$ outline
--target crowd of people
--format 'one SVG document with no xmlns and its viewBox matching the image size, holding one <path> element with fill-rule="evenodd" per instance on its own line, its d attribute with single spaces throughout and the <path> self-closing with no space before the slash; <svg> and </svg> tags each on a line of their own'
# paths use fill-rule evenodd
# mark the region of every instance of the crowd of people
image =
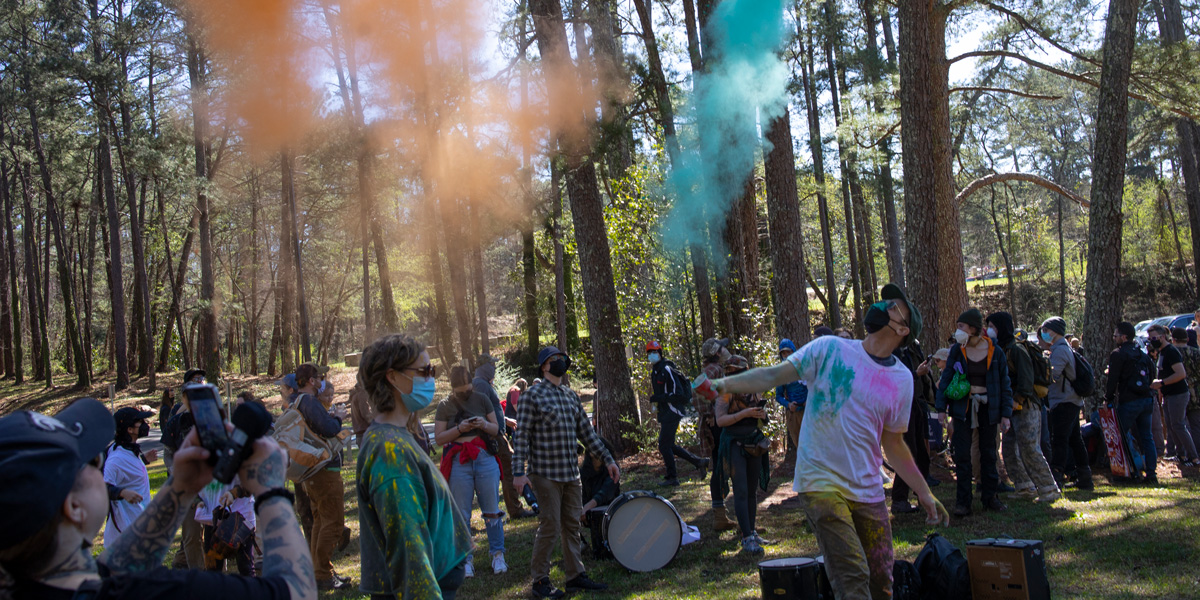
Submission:
<svg viewBox="0 0 1200 600">
<path fill-rule="evenodd" d="M 608 587 L 587 575 L 582 549 L 604 554 L 598 519 L 620 492 L 620 470 L 609 442 L 600 437 L 568 379 L 572 358 L 552 345 L 539 350 L 533 384 L 518 378 L 500 398 L 492 358 L 449 368 L 450 395 L 435 404 L 437 370 L 424 346 L 410 336 L 383 336 L 364 350 L 348 404 L 335 403 L 327 368 L 306 362 L 279 381 L 284 412 L 330 450 L 288 491 L 285 481 L 294 452 L 268 436 L 258 441 L 231 484 L 216 482 L 187 401 L 166 389 L 158 413 L 128 406 L 112 413 L 93 399 L 78 400 L 53 418 L 25 410 L 0 419 L 0 474 L 8 507 L 0 533 L 0 562 L 7 581 L 0 598 L 128 598 L 187 590 L 187 597 L 312 598 L 321 590 L 351 589 L 356 583 L 334 571 L 333 556 L 351 542 L 345 522 L 343 451 L 351 432 L 359 448 L 353 483 L 360 525 L 361 579 L 355 587 L 373 598 L 451 598 L 477 572 L 470 518 L 478 504 L 492 573 L 507 573 L 505 526 L 509 518 L 538 518 L 529 572 L 531 594 L 544 599 Z M 984 511 L 1005 511 L 1009 501 L 1056 502 L 1067 488 L 1093 490 L 1092 468 L 1107 459 L 1095 397 L 1116 416 L 1137 483 L 1156 485 L 1159 460 L 1176 460 L 1182 468 L 1200 466 L 1200 351 L 1193 331 L 1151 326 L 1145 351 L 1128 321 L 1116 326 L 1104 390 L 1094 389 L 1095 374 L 1059 316 L 1041 322 L 1033 342 L 1008 313 L 962 312 L 947 346 L 927 355 L 917 341 L 924 327 L 920 311 L 897 285 L 888 284 L 864 315 L 865 338 L 819 326 L 808 343 L 779 340 L 777 363 L 756 368 L 725 339 L 705 339 L 696 386 L 656 340 L 644 346 L 658 423 L 664 487 L 680 486 L 678 460 L 689 464 L 708 480 L 712 532 L 736 531 L 742 553 L 759 556 L 769 544 L 757 526 L 758 491 L 768 489 L 772 448 L 782 446 L 796 465 L 792 486 L 822 553 L 837 598 L 889 597 L 892 583 L 891 515 L 921 513 L 930 525 L 972 515 L 977 495 Z M 147 467 L 158 455 L 139 446 L 155 417 L 162 430 L 163 458 L 171 475 L 152 499 Z M 955 477 L 955 502 L 950 512 L 933 496 L 931 466 L 943 454 Z M 679 445 L 679 426 L 694 417 L 699 453 Z M 549 579 L 555 546 L 561 545 L 564 590 Z M 767 434 L 772 415 L 781 415 L 785 438 L 773 445 Z M 95 561 L 89 547 L 102 526 L 105 553 Z M 178 529 L 182 533 L 171 569 L 161 567 Z M 204 371 L 189 370 L 184 384 L 205 383 Z M 419 416 L 433 407 L 432 437 Z M 233 404 L 261 401 L 248 391 Z M 583 528 L 594 528 L 588 545 Z"/>
</svg>

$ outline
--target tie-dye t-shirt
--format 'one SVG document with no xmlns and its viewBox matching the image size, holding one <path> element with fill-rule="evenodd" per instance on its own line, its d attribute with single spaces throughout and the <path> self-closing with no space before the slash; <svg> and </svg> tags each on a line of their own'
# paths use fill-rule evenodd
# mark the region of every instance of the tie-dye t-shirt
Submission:
<svg viewBox="0 0 1200 600">
<path fill-rule="evenodd" d="M 860 502 L 880 502 L 885 498 L 880 470 L 882 463 L 881 437 L 884 430 L 901 433 L 907 430 L 913 392 L 913 379 L 909 370 L 897 360 L 890 367 L 879 364 L 863 348 L 861 340 L 846 340 L 832 336 L 821 336 L 787 358 L 808 386 L 808 397 L 803 426 L 800 430 L 793 488 L 797 492 L 837 492 L 849 499 Z"/>
<path fill-rule="evenodd" d="M 357 464 L 357 496 L 360 509 L 362 582 L 359 591 L 369 594 L 382 594 L 400 598 L 441 598 L 438 580 L 463 562 L 472 547 L 470 532 L 460 512 L 455 506 L 446 482 L 437 468 L 405 428 L 373 422 L 365 433 Z"/>
</svg>

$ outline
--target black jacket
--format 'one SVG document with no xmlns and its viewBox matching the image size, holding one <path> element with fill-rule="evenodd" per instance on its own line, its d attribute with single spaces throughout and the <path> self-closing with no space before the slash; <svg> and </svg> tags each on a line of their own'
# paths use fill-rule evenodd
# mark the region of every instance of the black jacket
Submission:
<svg viewBox="0 0 1200 600">
<path fill-rule="evenodd" d="M 663 358 L 653 365 L 651 372 L 652 393 L 650 401 L 658 405 L 659 414 L 667 413 L 680 414 L 672 409 L 669 399 L 683 391 L 679 389 L 679 383 L 671 372 L 679 372 L 673 362 Z M 690 397 L 691 393 L 689 388 L 686 393 Z"/>
<path fill-rule="evenodd" d="M 1145 394 L 1136 394 L 1129 384 L 1135 376 L 1135 372 L 1140 356 L 1143 352 L 1133 341 L 1127 341 L 1112 351 L 1109 358 L 1105 400 L 1109 404 L 1116 404 L 1118 400 L 1122 402 L 1152 396 L 1151 390 L 1147 389 Z M 1149 380 L 1156 378 L 1154 361 L 1147 361 L 1151 370 Z"/>
</svg>

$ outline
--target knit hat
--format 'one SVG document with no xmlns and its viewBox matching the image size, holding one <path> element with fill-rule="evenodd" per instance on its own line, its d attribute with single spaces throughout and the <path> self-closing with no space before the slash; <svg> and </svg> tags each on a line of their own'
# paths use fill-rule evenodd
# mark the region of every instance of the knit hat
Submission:
<svg viewBox="0 0 1200 600">
<path fill-rule="evenodd" d="M 830 336 L 834 335 L 833 330 L 827 326 L 822 325 L 814 329 L 813 333 L 814 337 Z"/>
<path fill-rule="evenodd" d="M 1066 325 L 1065 320 L 1060 317 L 1055 316 L 1047 319 L 1042 323 L 1041 328 L 1053 331 L 1061 336 L 1065 336 L 1066 332 Z"/>
<path fill-rule="evenodd" d="M 979 309 L 972 307 L 963 312 L 958 318 L 956 322 L 958 323 L 962 323 L 975 328 L 980 332 L 984 329 L 983 316 Z"/>
<path fill-rule="evenodd" d="M 789 351 L 790 352 L 795 352 L 796 348 L 795 344 L 789 339 L 784 338 L 780 342 L 778 348 L 779 352 Z"/>
</svg>

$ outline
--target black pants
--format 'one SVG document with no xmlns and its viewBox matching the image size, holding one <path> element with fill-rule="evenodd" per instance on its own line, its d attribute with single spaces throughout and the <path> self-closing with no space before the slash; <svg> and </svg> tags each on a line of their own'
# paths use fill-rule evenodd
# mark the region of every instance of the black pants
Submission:
<svg viewBox="0 0 1200 600">
<path fill-rule="evenodd" d="M 717 483 L 715 469 L 710 475 L 710 487 L 711 507 L 721 507 L 723 511 L 724 504 L 724 496 L 720 495 Z M 708 425 L 714 441 L 712 445 L 711 456 L 711 460 L 714 466 L 719 459 L 718 453 L 723 428 L 715 425 Z"/>
<path fill-rule="evenodd" d="M 732 487 L 736 517 L 742 537 L 747 537 L 755 532 L 757 505 L 757 489 L 759 485 L 761 468 L 760 463 L 761 457 L 747 457 L 742 448 L 733 443 L 729 450 L 729 460 L 731 469 Z"/>
<path fill-rule="evenodd" d="M 980 489 L 982 500 L 986 504 L 997 496 L 999 484 L 998 462 L 998 451 L 996 441 L 996 432 L 997 424 L 989 422 L 989 414 L 986 406 L 982 406 L 978 412 L 978 431 L 981 475 Z M 956 504 L 970 508 L 972 501 L 972 486 L 973 473 L 971 451 L 973 432 L 969 419 L 962 419 L 954 417 L 953 448 L 956 478 Z"/>
<path fill-rule="evenodd" d="M 700 459 L 675 443 L 681 417 L 668 409 L 664 410 L 660 409 L 657 416 L 660 426 L 660 431 L 658 439 L 658 448 L 662 456 L 667 478 L 672 479 L 677 478 L 677 470 L 675 458 L 678 457 L 690 463 L 694 466 L 698 466 Z"/>
<path fill-rule="evenodd" d="M 1050 464 L 1052 472 L 1060 487 L 1065 483 L 1063 479 L 1069 463 L 1068 452 L 1076 468 L 1076 476 L 1079 481 L 1087 480 L 1086 488 L 1091 481 L 1091 473 L 1087 451 L 1082 439 L 1079 421 L 1081 407 L 1066 401 L 1049 410 L 1052 453 Z"/>
<path fill-rule="evenodd" d="M 925 403 L 919 400 L 913 400 L 911 409 L 908 429 L 904 435 L 904 439 L 922 476 L 928 478 L 930 470 L 930 457 L 928 441 L 929 417 Z M 910 486 L 898 474 L 893 481 L 892 496 L 892 502 L 907 502 L 910 490 Z"/>
</svg>

